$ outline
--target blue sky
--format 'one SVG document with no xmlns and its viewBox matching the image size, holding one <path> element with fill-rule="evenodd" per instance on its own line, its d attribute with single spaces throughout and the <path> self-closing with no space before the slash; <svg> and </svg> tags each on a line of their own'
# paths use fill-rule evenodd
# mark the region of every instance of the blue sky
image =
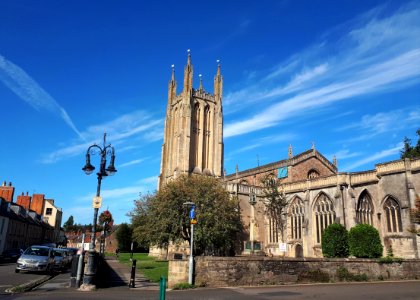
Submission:
<svg viewBox="0 0 420 300">
<path fill-rule="evenodd" d="M 416 140 L 415 132 L 420 126 L 420 3 L 416 1 L 226 1 L 207 1 L 205 5 L 199 1 L 69 1 L 51 0 L 31 1 L 0 1 L 0 98 L 2 118 L 0 157 L 0 179 L 12 182 L 16 189 L 15 197 L 23 192 L 44 194 L 64 210 L 63 223 L 72 214 L 76 223 L 91 223 L 93 218 L 92 198 L 96 191 L 96 176 L 82 173 L 87 147 L 93 143 L 101 143 L 104 131 L 115 149 L 117 174 L 102 182 L 103 210 L 108 207 L 117 223 L 129 221 L 126 214 L 139 194 L 155 190 L 159 172 L 164 119 L 167 100 L 167 88 L 173 63 L 180 93 L 183 70 L 187 57 L 187 49 L 191 49 L 195 88 L 200 84 L 198 74 L 202 74 L 204 89 L 213 93 L 213 80 L 217 65 L 216 60 L 220 59 L 223 78 L 225 167 L 228 174 L 233 173 L 236 165 L 242 170 L 286 158 L 289 143 L 295 154 L 311 149 L 312 144 L 330 160 L 336 155 L 340 172 L 353 172 L 373 169 L 375 164 L 398 159 L 404 136 Z M 99 166 L 98 156 L 92 156 L 92 164 Z"/>
</svg>

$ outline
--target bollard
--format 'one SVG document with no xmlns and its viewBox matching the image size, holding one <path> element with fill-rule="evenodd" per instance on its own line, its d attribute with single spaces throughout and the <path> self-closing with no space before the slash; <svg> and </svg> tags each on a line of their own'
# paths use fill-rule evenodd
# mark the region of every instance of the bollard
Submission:
<svg viewBox="0 0 420 300">
<path fill-rule="evenodd" d="M 72 257 L 71 264 L 70 281 L 70 287 L 77 287 L 78 289 L 79 285 L 78 287 L 76 283 L 77 276 L 78 260 L 80 259 L 76 255 Z"/>
<path fill-rule="evenodd" d="M 133 259 L 132 261 L 131 276 L 129 286 L 131 288 L 135 288 L 135 279 L 136 263 L 136 259 Z"/>
<path fill-rule="evenodd" d="M 161 276 L 160 281 L 160 297 L 159 299 L 161 300 L 165 300 L 166 290 L 166 281 L 165 277 Z"/>
</svg>

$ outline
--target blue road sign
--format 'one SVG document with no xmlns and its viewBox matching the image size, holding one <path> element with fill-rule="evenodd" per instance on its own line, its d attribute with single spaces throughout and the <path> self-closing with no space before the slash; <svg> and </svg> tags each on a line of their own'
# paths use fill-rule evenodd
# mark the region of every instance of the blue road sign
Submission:
<svg viewBox="0 0 420 300">
<path fill-rule="evenodd" d="M 192 219 L 195 219 L 195 206 L 192 206 L 190 212 L 189 216 L 191 220 Z"/>
</svg>

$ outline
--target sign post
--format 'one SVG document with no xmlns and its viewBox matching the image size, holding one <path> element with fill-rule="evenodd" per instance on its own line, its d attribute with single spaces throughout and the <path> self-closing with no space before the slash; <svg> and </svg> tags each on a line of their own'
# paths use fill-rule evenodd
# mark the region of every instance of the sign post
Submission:
<svg viewBox="0 0 420 300">
<path fill-rule="evenodd" d="M 194 228 L 194 224 L 198 223 L 195 217 L 195 205 L 193 205 L 191 206 L 190 215 L 190 224 L 191 228 L 190 237 L 190 248 L 189 267 L 189 284 L 192 285 L 193 283 L 193 266 L 194 262 L 193 253 L 193 246 Z"/>
</svg>

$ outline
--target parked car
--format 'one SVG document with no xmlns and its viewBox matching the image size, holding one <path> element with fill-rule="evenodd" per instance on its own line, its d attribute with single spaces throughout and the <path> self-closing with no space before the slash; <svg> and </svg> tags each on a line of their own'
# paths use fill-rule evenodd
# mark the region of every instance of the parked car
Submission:
<svg viewBox="0 0 420 300">
<path fill-rule="evenodd" d="M 34 245 L 27 248 L 19 258 L 14 272 L 18 273 L 21 271 L 52 272 L 55 266 L 54 265 L 53 248 L 45 246 Z"/>
<path fill-rule="evenodd" d="M 68 253 L 66 249 L 62 248 L 55 248 L 53 249 L 54 263 L 54 268 L 57 270 L 63 270 L 68 268 L 70 264 L 71 258 Z"/>
<path fill-rule="evenodd" d="M 1 259 L 2 261 L 11 262 L 16 262 L 17 260 L 23 252 L 21 249 L 10 249 L 3 251 L 3 254 L 1 255 Z"/>
<path fill-rule="evenodd" d="M 77 255 L 78 250 L 80 249 L 77 248 L 67 247 L 62 249 L 66 249 L 69 253 L 69 255 L 73 256 Z"/>
</svg>

